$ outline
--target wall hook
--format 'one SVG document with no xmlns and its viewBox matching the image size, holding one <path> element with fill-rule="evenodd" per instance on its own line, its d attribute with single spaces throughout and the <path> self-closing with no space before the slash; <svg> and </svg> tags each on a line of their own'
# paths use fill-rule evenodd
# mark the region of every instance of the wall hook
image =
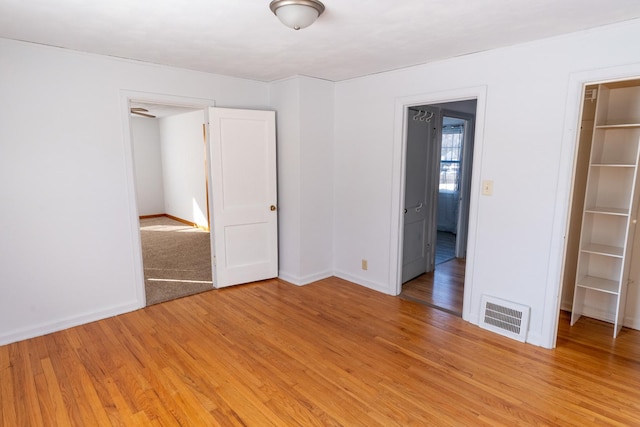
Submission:
<svg viewBox="0 0 640 427">
<path fill-rule="evenodd" d="M 427 113 L 429 114 L 428 118 L 426 118 L 426 122 L 430 122 L 434 115 L 434 113 L 432 112 Z M 425 115 L 427 114 L 425 111 Z"/>
</svg>

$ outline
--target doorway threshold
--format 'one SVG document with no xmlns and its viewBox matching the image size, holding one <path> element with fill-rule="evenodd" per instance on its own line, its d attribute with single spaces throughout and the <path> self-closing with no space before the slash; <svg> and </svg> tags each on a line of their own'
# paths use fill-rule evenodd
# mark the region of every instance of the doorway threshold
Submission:
<svg viewBox="0 0 640 427">
<path fill-rule="evenodd" d="M 436 305 L 420 299 L 407 295 L 402 294 L 398 296 L 402 299 L 409 301 L 418 303 L 426 306 L 458 317 L 462 318 L 462 313 L 460 312 Z"/>
</svg>

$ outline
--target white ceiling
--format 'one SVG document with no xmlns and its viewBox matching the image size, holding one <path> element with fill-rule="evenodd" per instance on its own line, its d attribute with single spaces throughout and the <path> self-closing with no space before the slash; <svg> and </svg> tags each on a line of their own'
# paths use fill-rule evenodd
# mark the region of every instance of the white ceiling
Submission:
<svg viewBox="0 0 640 427">
<path fill-rule="evenodd" d="M 293 75 L 305 75 L 335 81 L 376 73 L 623 21 L 640 17 L 640 0 L 412 0 L 392 1 L 370 0 L 323 0 L 327 10 L 311 27 L 298 31 L 285 28 L 271 12 L 267 0 L 0 0 L 0 37 L 26 41 L 166 65 L 270 82 Z"/>
</svg>

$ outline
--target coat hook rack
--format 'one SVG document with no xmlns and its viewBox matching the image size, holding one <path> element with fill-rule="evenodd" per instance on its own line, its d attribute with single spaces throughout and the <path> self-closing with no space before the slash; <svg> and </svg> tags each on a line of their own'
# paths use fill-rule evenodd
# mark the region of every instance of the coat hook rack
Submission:
<svg viewBox="0 0 640 427">
<path fill-rule="evenodd" d="M 418 112 L 413 116 L 413 120 L 417 120 L 425 122 L 430 122 L 434 115 L 434 114 L 435 113 L 426 111 L 418 110 Z"/>
</svg>

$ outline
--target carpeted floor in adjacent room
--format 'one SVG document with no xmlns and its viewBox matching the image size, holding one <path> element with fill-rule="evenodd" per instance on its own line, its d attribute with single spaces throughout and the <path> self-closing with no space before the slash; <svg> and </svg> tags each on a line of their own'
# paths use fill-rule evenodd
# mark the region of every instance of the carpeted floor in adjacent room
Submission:
<svg viewBox="0 0 640 427">
<path fill-rule="evenodd" d="M 147 306 L 154 304 L 213 289 L 212 278 L 210 240 L 210 233 L 200 229 L 183 224 L 166 217 L 140 219 L 143 260 Z"/>
</svg>

